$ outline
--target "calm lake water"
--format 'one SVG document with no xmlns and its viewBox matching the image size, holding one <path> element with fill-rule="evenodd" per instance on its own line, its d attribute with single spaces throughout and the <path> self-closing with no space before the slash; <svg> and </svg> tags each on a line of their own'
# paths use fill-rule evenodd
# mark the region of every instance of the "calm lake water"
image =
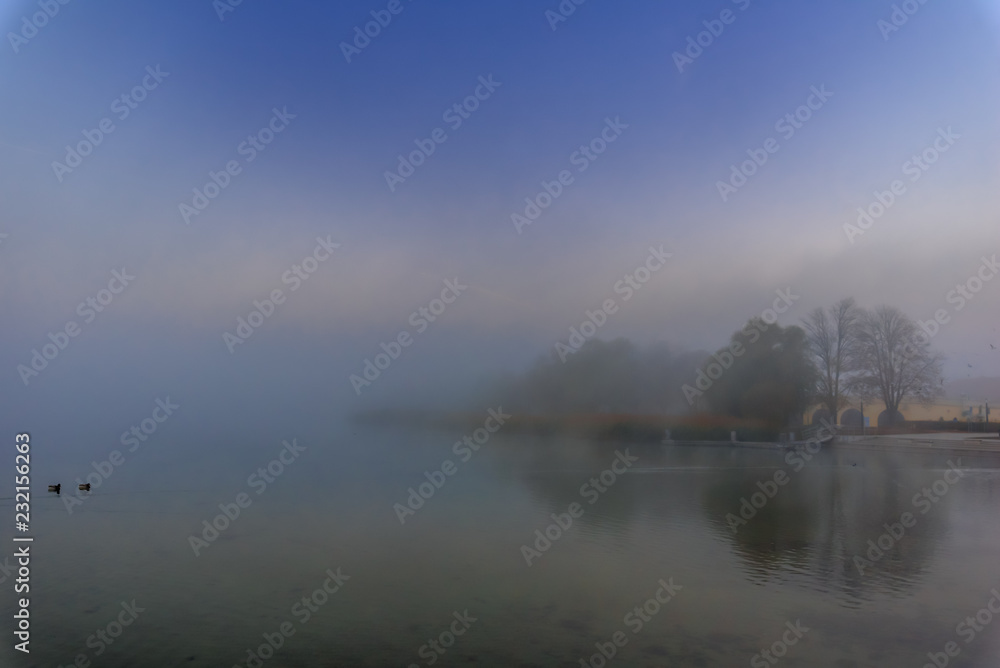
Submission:
<svg viewBox="0 0 1000 668">
<path fill-rule="evenodd" d="M 31 656 L 2 647 L 0 664 L 20 666 L 69 666 L 81 653 L 96 666 L 261 666 L 247 656 L 283 626 L 294 631 L 264 666 L 410 666 L 551 666 L 604 665 L 597 645 L 615 649 L 611 666 L 924 666 L 936 652 L 953 666 L 997 666 L 1000 661 L 1000 619 L 973 627 L 958 625 L 986 608 L 1000 587 L 1000 472 L 996 458 L 844 449 L 825 451 L 801 467 L 779 451 L 711 447 L 643 446 L 495 435 L 465 462 L 451 450 L 460 433 L 355 427 L 327 440 L 298 438 L 307 448 L 264 488 L 246 483 L 249 475 L 278 456 L 284 446 L 269 439 L 226 448 L 218 440 L 160 443 L 155 451 L 136 453 L 72 513 L 35 478 Z M 457 469 L 403 525 L 393 509 L 448 458 Z M 243 491 L 252 501 L 197 557 L 188 540 Z M 583 513 L 527 565 L 523 548 L 575 502 Z M 91 634 L 116 632 L 122 602 L 142 609 L 108 646 Z M 734 520 L 760 486 L 756 513 L 743 524 Z M 314 595 L 327 579 L 340 568 L 340 590 Z M 881 554 L 866 554 L 889 526 L 903 535 L 882 537 Z M 12 595 L 3 596 L 3 615 L 13 614 Z M 618 459 L 619 474 L 598 476 Z M 925 487 L 936 501 L 913 499 Z M 314 596 L 307 620 L 301 600 Z M 958 657 L 942 654 L 950 641 Z"/>
</svg>

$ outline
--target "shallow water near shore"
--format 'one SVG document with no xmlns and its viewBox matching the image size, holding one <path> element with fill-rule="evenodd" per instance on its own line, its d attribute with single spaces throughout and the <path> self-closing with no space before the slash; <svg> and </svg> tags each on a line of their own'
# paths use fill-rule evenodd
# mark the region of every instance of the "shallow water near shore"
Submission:
<svg viewBox="0 0 1000 668">
<path fill-rule="evenodd" d="M 29 666 L 69 666 L 81 653 L 96 666 L 160 665 L 244 666 L 269 635 L 291 628 L 265 666 L 382 666 L 433 665 L 534 666 L 602 665 L 594 655 L 618 633 L 612 666 L 770 665 L 760 651 L 789 666 L 921 666 L 953 640 L 961 650 L 951 666 L 996 666 L 1000 655 L 1000 621 L 983 625 L 970 639 L 956 627 L 985 607 L 1000 587 L 1000 458 L 943 452 L 921 453 L 834 448 L 800 464 L 780 450 L 605 443 L 495 435 L 465 461 L 451 449 L 461 433 L 365 427 L 353 429 L 324 443 L 317 439 L 263 489 L 246 478 L 281 452 L 279 443 L 244 444 L 253 457 L 233 446 L 213 454 L 220 464 L 180 478 L 177 467 L 128 464 L 68 514 L 61 498 L 36 492 L 32 573 L 32 649 Z M 242 492 L 251 503 L 196 555 L 189 539 Z M 393 505 L 406 500 L 447 459 L 455 470 L 402 524 Z M 107 645 L 94 633 L 106 630 L 132 600 L 142 611 Z M 553 530 L 554 513 L 565 526 L 573 503 L 579 504 L 568 528 Z M 328 572 L 345 575 L 337 592 Z M 668 603 L 665 599 L 661 581 L 675 588 Z M 227 452 L 251 466 L 224 462 Z M 4 597 L 3 614 L 13 613 L 10 597 Z M 548 528 L 548 546 L 534 531 Z"/>
</svg>

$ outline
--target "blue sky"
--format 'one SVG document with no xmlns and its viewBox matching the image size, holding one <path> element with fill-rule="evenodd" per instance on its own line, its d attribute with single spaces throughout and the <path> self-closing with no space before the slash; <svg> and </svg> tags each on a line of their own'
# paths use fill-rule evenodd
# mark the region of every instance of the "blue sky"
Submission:
<svg viewBox="0 0 1000 668">
<path fill-rule="evenodd" d="M 892 2 L 671 2 L 585 2 L 553 30 L 546 16 L 559 2 L 401 2 L 402 11 L 348 64 L 340 46 L 389 2 L 285 3 L 245 0 L 221 19 L 210 1 L 168 3 L 68 3 L 15 52 L 9 35 L 40 9 L 36 2 L 0 3 L 0 84 L 6 92 L 0 115 L 0 306 L 5 317 L 2 393 L 24 408 L 96 386 L 170 386 L 238 388 L 259 377 L 302 386 L 297 403 L 360 402 L 346 378 L 406 326 L 409 314 L 435 297 L 446 278 L 460 277 L 470 288 L 373 389 L 374 395 L 419 392 L 432 376 L 443 387 L 526 364 L 561 340 L 660 244 L 674 257 L 599 333 L 714 350 L 786 286 L 802 297 L 780 322 L 793 325 L 811 309 L 853 294 L 864 307 L 888 302 L 923 320 L 942 307 L 955 316 L 935 339 L 950 377 L 1000 374 L 996 320 L 1000 280 L 990 283 L 958 314 L 946 295 L 999 249 L 996 189 L 1000 148 L 1000 11 L 994 1 L 929 1 L 886 39 L 878 24 L 893 15 Z M 27 388 L 14 370 L 55 331 L 77 317 L 77 304 L 102 289 L 121 266 L 138 278 Z M 342 248 L 232 355 L 221 336 L 282 281 L 280 277 L 328 234 Z M 849 241 L 843 227 L 902 175 L 902 165 L 948 128 L 961 137 L 864 234 Z M 188 225 L 177 208 L 235 158 L 243 171 Z M 517 233 L 510 217 L 567 168 L 575 179 L 532 225 Z M 394 192 L 386 186 L 385 173 L 439 127 L 449 136 Z M 51 166 L 106 117 L 116 128 L 61 183 Z M 772 137 L 781 147 L 725 202 L 716 185 Z M 570 162 L 573 152 L 599 135 L 609 117 L 629 126 L 583 173 Z M 250 164 L 237 150 L 241 142 L 267 125 L 276 107 L 296 116 Z M 680 73 L 673 56 L 726 9 L 734 20 Z M 823 85 L 833 95 L 787 140 L 774 127 Z M 500 84 L 455 131 L 442 116 L 490 76 Z M 110 107 L 157 66 L 169 74 L 121 121 Z"/>
</svg>

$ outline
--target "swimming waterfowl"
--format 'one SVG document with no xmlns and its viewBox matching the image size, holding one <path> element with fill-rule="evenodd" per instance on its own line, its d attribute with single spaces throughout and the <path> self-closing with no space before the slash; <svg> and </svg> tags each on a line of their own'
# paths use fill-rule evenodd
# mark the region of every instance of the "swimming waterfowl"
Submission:
<svg viewBox="0 0 1000 668">
<path fill-rule="evenodd" d="M 79 490 L 84 491 L 90 491 L 91 487 L 91 486 L 90 482 L 86 484 L 80 484 L 79 486 Z"/>
<path fill-rule="evenodd" d="M 61 485 L 62 484 L 57 484 L 55 485 L 49 485 L 48 487 L 48 491 L 58 493 L 56 494 L 60 493 Z"/>
</svg>

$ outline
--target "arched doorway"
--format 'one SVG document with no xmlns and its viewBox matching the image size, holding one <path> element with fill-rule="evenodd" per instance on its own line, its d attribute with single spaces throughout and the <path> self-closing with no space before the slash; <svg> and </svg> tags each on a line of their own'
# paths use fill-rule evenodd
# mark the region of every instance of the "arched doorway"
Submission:
<svg viewBox="0 0 1000 668">
<path fill-rule="evenodd" d="M 891 412 L 887 409 L 879 413 L 877 423 L 879 427 L 885 427 L 900 426 L 905 423 L 905 418 L 898 410 Z"/>
<path fill-rule="evenodd" d="M 862 413 L 857 409 L 852 408 L 844 411 L 840 419 L 840 425 L 848 427 L 863 427 L 864 423 Z"/>
</svg>

